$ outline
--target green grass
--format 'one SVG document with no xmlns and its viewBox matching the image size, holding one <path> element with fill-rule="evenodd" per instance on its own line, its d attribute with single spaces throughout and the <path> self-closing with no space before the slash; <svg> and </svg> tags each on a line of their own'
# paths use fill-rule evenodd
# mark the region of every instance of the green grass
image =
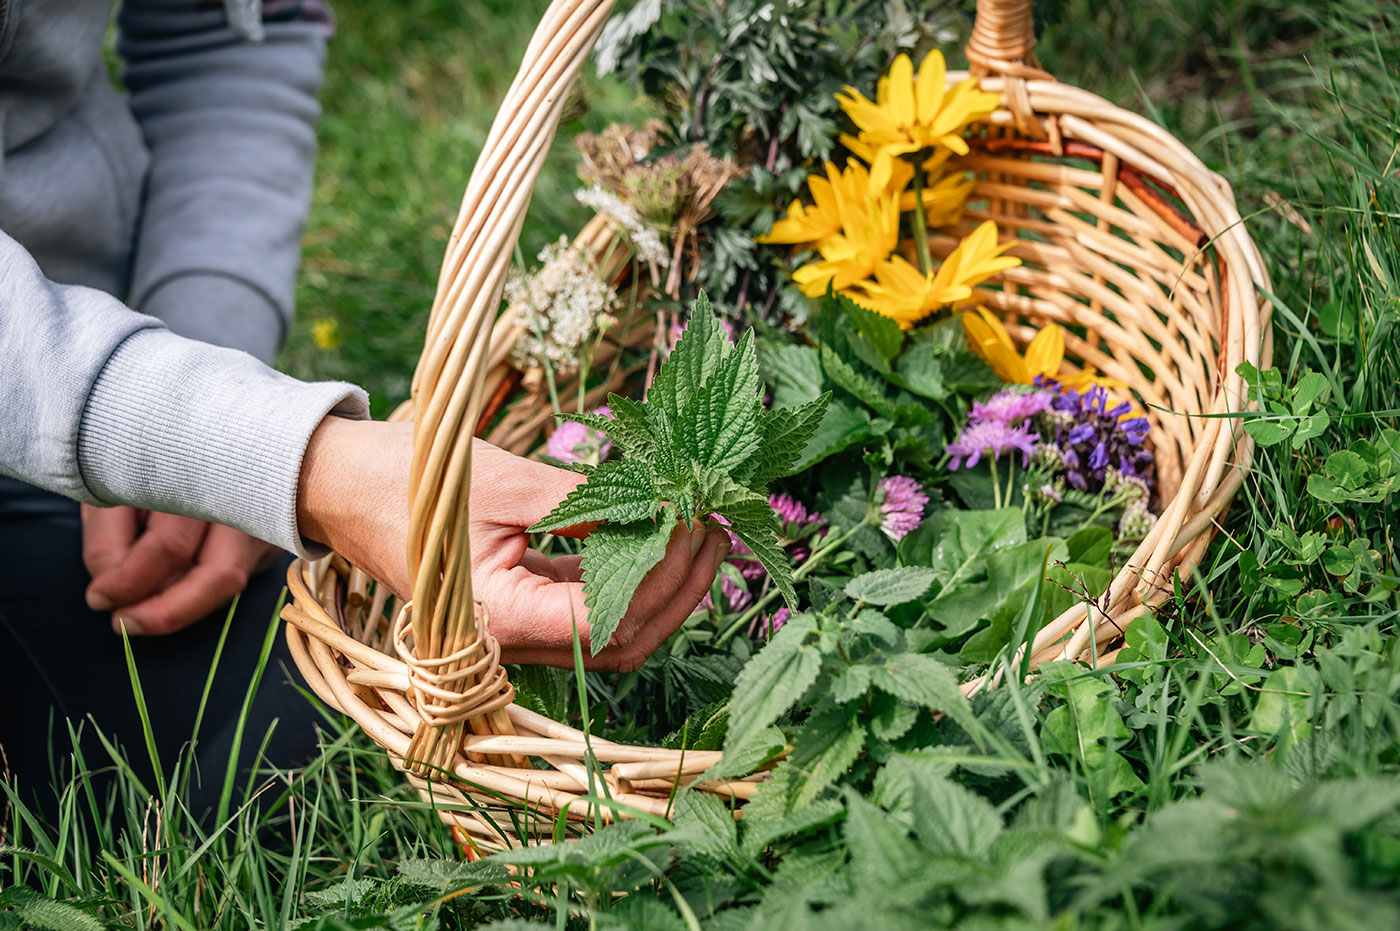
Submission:
<svg viewBox="0 0 1400 931">
<path fill-rule="evenodd" d="M 961 774 L 979 798 L 945 810 L 956 816 L 1008 818 L 1001 847 L 1041 846 L 1061 852 L 1045 875 L 1012 877 L 1019 892 L 1048 884 L 1047 913 L 1033 921 L 996 896 L 994 868 L 957 859 L 964 887 L 986 896 L 979 904 L 929 891 L 913 926 L 1124 928 L 1192 927 L 1393 928 L 1400 920 L 1400 650 L 1395 650 L 1397 496 L 1366 497 L 1390 479 L 1372 470 L 1331 494 L 1316 479 L 1351 467 L 1337 453 L 1383 443 L 1400 423 L 1400 78 L 1400 24 L 1390 6 L 1357 0 L 1307 7 L 1285 3 L 1141 2 L 1130 16 L 1088 0 L 1072 0 L 1041 41 L 1041 60 L 1057 76 L 1156 117 L 1232 183 L 1272 276 L 1278 390 L 1265 386 L 1289 428 L 1287 396 L 1313 372 L 1327 385 L 1315 407 L 1327 421 L 1316 437 L 1265 447 L 1197 575 L 1134 637 L 1113 675 L 1068 671 L 999 691 L 982 703 Z M 227 782 L 228 816 L 202 826 L 180 807 L 187 770 L 166 770 L 163 786 L 140 784 L 122 758 L 79 761 L 78 771 L 114 765 L 123 772 L 112 798 L 99 797 L 85 777 L 65 788 L 57 821 L 45 824 L 9 791 L 0 803 L 0 927 L 113 928 L 280 928 L 310 917 L 310 927 L 464 928 L 516 916 L 559 927 L 816 927 L 898 926 L 902 891 L 919 876 L 891 881 L 908 852 L 879 831 L 880 811 L 840 826 L 819 823 L 782 842 L 783 861 L 695 837 L 693 821 L 659 848 L 651 834 L 537 865 L 535 878 L 517 889 L 460 864 L 439 823 L 364 735 L 325 715 L 325 753 L 307 769 Z M 380 412 L 405 395 L 444 240 L 471 163 L 542 3 L 465 5 L 422 1 L 343 8 L 324 99 L 322 157 L 300 291 L 301 319 L 282 361 L 297 375 L 350 378 L 371 388 Z M 527 250 L 578 225 L 568 147 L 560 144 L 532 207 Z M 794 905 L 821 899 L 813 878 L 830 857 L 849 858 L 850 887 L 798 921 Z M 590 128 L 637 112 L 630 92 L 593 83 Z M 309 331 L 322 318 L 338 322 L 341 348 L 317 349 Z M 749 910 L 707 914 L 704 902 L 736 889 Z M 1118 758 L 1128 761 L 1141 786 L 1112 792 Z M 1298 540 L 1315 532 L 1315 555 Z M 885 872 L 862 872 L 883 855 Z"/>
</svg>

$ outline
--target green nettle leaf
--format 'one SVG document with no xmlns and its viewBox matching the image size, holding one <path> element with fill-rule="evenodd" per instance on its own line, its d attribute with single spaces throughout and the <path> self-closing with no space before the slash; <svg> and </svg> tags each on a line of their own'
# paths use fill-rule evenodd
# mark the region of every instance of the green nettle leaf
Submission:
<svg viewBox="0 0 1400 931">
<path fill-rule="evenodd" d="M 873 436 L 875 431 L 868 411 L 840 399 L 832 399 L 820 423 L 805 447 L 794 467 L 794 471 L 805 471 L 817 463 Z"/>
<path fill-rule="evenodd" d="M 932 854 L 978 858 L 986 853 L 1004 830 L 1002 819 L 989 802 L 960 785 L 935 775 L 906 757 L 891 761 L 891 767 L 904 768 L 913 788 L 913 810 L 916 832 L 922 845 Z"/>
<path fill-rule="evenodd" d="M 898 359 L 898 371 L 890 379 L 897 384 L 918 395 L 937 401 L 947 397 L 950 391 L 943 378 L 943 362 L 937 347 L 929 343 L 918 343 L 908 350 Z"/>
<path fill-rule="evenodd" d="M 779 408 L 802 404 L 816 399 L 822 394 L 824 379 L 819 352 L 815 347 L 796 344 L 784 344 L 776 347 L 765 345 L 761 350 L 761 363 L 765 378 L 772 392 L 774 407 Z"/>
<path fill-rule="evenodd" d="M 739 750 L 771 725 L 799 699 L 816 680 L 822 666 L 822 655 L 816 644 L 807 644 L 808 636 L 816 631 L 816 619 L 810 615 L 799 615 L 790 619 L 745 666 L 738 680 L 731 701 L 731 715 L 725 743 L 726 756 Z"/>
<path fill-rule="evenodd" d="M 644 456 L 655 449 L 657 442 L 643 405 L 635 400 L 610 393 L 606 402 L 613 417 L 607 418 L 595 428 L 603 432 L 625 453 Z"/>
<path fill-rule="evenodd" d="M 675 506 L 665 505 L 658 519 L 631 525 L 605 525 L 594 530 L 585 540 L 582 561 L 585 603 L 590 631 L 590 651 L 595 655 L 605 648 L 625 613 L 637 588 L 645 576 L 664 556 L 668 542 L 676 524 Z"/>
<path fill-rule="evenodd" d="M 892 361 L 899 353 L 904 341 L 904 332 L 893 319 L 873 312 L 859 305 L 844 295 L 835 294 L 828 297 L 828 301 L 834 300 L 854 324 L 859 333 L 873 345 L 886 362 Z M 828 312 L 828 308 L 824 308 L 822 312 Z"/>
<path fill-rule="evenodd" d="M 867 731 L 860 718 L 859 705 L 850 704 L 812 713 L 795 739 L 789 764 L 805 775 L 805 780 L 800 781 L 789 806 L 790 810 L 796 810 L 811 802 L 825 789 L 848 771 L 864 747 Z"/>
<path fill-rule="evenodd" d="M 647 403 L 662 406 L 675 424 L 680 421 L 682 409 L 690 401 L 698 398 L 705 383 L 719 366 L 728 342 L 708 299 L 702 292 L 695 302 L 686 330 L 653 381 Z"/>
<path fill-rule="evenodd" d="M 874 686 L 901 700 L 944 713 L 969 732 L 976 732 L 977 726 L 971 704 L 959 688 L 957 677 L 952 668 L 929 655 L 913 653 L 905 653 L 896 656 L 885 664 L 871 667 L 870 679 Z"/>
<path fill-rule="evenodd" d="M 793 468 L 822 421 L 831 397 L 830 391 L 815 399 L 797 406 L 780 408 L 764 412 L 759 423 L 762 440 L 754 473 L 750 480 L 751 484 L 762 484 L 793 474 Z"/>
<path fill-rule="evenodd" d="M 824 345 L 821 349 L 821 360 L 824 371 L 833 383 L 853 396 L 879 415 L 892 419 L 896 412 L 896 406 L 886 395 L 882 385 L 859 372 L 849 363 L 843 359 L 829 346 Z"/>
<path fill-rule="evenodd" d="M 933 569 L 924 567 L 898 567 L 867 572 L 851 579 L 845 587 L 845 594 L 852 599 L 879 606 L 892 606 L 914 601 L 923 597 L 937 578 L 937 574 Z"/>
<path fill-rule="evenodd" d="M 741 466 L 758 450 L 761 439 L 758 431 L 762 405 L 752 330 L 741 338 L 737 347 L 722 353 L 722 359 L 693 399 L 680 401 L 684 413 L 678 421 L 682 436 L 697 462 L 708 467 L 731 470 Z"/>
<path fill-rule="evenodd" d="M 778 537 L 777 519 L 765 500 L 762 505 L 767 509 L 767 519 L 761 522 L 753 517 L 730 517 L 731 523 L 729 530 L 745 544 L 768 573 L 789 608 L 794 611 L 799 609 L 798 599 L 793 582 L 791 565 L 787 554 L 780 544 Z"/>
<path fill-rule="evenodd" d="M 530 532 L 551 531 L 587 522 L 600 521 L 627 523 L 654 516 L 661 503 L 656 494 L 654 473 L 643 459 L 625 459 L 605 462 L 590 473 L 587 481 L 576 488 L 543 519 L 530 528 Z"/>
<path fill-rule="evenodd" d="M 737 830 L 734 817 L 729 808 L 716 797 L 693 791 L 682 790 L 676 799 L 674 822 L 678 832 L 684 839 L 685 846 L 696 852 L 723 859 L 738 853 Z"/>
<path fill-rule="evenodd" d="M 851 856 L 851 879 L 854 885 L 872 891 L 887 890 L 892 880 L 920 867 L 921 853 L 915 844 L 908 839 L 905 827 L 883 811 L 866 801 L 853 791 L 846 790 L 847 811 L 843 834 Z"/>
</svg>

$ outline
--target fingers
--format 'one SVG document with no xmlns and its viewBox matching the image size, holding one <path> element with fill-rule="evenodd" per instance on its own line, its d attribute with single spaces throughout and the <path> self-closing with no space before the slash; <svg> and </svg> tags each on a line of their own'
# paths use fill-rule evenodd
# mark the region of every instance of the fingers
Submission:
<svg viewBox="0 0 1400 931">
<path fill-rule="evenodd" d="M 591 657 L 586 646 L 590 634 L 583 605 L 582 585 L 575 582 L 552 582 L 519 565 L 494 599 L 482 592 L 491 612 L 493 630 L 502 644 L 504 661 L 573 667 L 573 619 L 577 619 L 579 635 L 584 640 L 584 663 L 587 668 L 620 671 L 635 670 L 685 621 L 705 594 L 731 545 L 728 535 L 716 527 L 701 531 L 695 537 L 680 524 L 663 559 L 644 580 L 608 648 Z M 556 565 L 555 572 L 567 571 Z"/>
<path fill-rule="evenodd" d="M 246 585 L 250 576 L 257 568 L 269 547 L 240 531 L 220 525 L 210 525 L 192 567 L 162 591 L 119 610 L 113 617 L 113 630 L 119 632 L 124 626 L 130 635 L 161 635 L 175 632 L 207 616 L 232 600 Z"/>
<path fill-rule="evenodd" d="M 122 561 L 135 540 L 141 525 L 141 516 L 136 509 L 125 506 L 102 508 L 84 504 L 80 509 L 82 532 L 82 554 L 84 563 L 91 577 L 95 578 Z M 94 605 L 94 610 L 109 610 Z"/>
<path fill-rule="evenodd" d="M 95 611 L 107 611 L 130 605 L 154 594 L 174 576 L 184 571 L 190 566 L 204 539 L 208 524 L 201 520 L 153 512 L 148 518 L 145 527 L 119 561 L 105 567 L 101 574 L 95 575 L 87 590 L 88 605 Z"/>
<path fill-rule="evenodd" d="M 482 441 L 478 441 L 473 450 L 471 507 L 473 511 L 472 518 L 522 528 L 530 526 L 542 519 L 585 479 L 584 475 L 516 456 Z M 586 535 L 586 530 L 571 528 L 576 536 Z"/>
</svg>

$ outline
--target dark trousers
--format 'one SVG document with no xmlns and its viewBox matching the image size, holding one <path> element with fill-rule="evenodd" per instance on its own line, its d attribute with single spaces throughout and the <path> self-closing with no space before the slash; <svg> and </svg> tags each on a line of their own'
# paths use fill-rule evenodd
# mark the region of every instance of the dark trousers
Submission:
<svg viewBox="0 0 1400 931">
<path fill-rule="evenodd" d="M 65 720 L 83 728 L 81 743 L 89 771 L 112 767 L 110 757 L 92 731 L 94 724 L 123 749 L 149 790 L 156 790 L 120 635 L 112 633 L 109 616 L 88 609 L 83 594 L 90 577 L 82 561 L 78 504 L 0 476 L 0 745 L 9 771 L 22 796 L 50 812 L 55 808 L 55 779 L 60 787 L 72 778 L 72 745 Z M 284 581 L 288 558 L 253 578 L 239 600 L 193 751 L 199 772 L 186 803 L 197 814 L 216 803 L 239 719 Z M 173 635 L 130 640 L 158 751 L 166 774 L 192 734 L 196 713 L 227 613 L 225 608 Z M 275 634 L 270 660 L 250 709 L 239 755 L 242 770 L 251 767 L 268 728 L 276 722 L 265 761 L 283 767 L 304 763 L 315 752 L 314 708 L 290 683 L 301 684 L 279 628 Z"/>
</svg>

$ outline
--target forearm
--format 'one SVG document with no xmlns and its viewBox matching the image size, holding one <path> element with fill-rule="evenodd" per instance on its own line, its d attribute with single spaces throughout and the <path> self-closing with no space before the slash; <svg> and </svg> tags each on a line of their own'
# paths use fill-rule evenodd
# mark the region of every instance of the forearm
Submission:
<svg viewBox="0 0 1400 931">
<path fill-rule="evenodd" d="M 89 504 L 122 504 L 214 520 L 294 550 L 305 550 L 296 519 L 296 497 L 302 457 L 312 432 L 331 409 L 356 417 L 367 417 L 367 400 L 361 390 L 342 383 L 304 384 L 274 371 L 246 354 L 184 339 L 99 291 L 51 283 L 15 240 L 0 233 L 0 393 L 9 405 L 0 435 L 0 472 Z"/>
</svg>

